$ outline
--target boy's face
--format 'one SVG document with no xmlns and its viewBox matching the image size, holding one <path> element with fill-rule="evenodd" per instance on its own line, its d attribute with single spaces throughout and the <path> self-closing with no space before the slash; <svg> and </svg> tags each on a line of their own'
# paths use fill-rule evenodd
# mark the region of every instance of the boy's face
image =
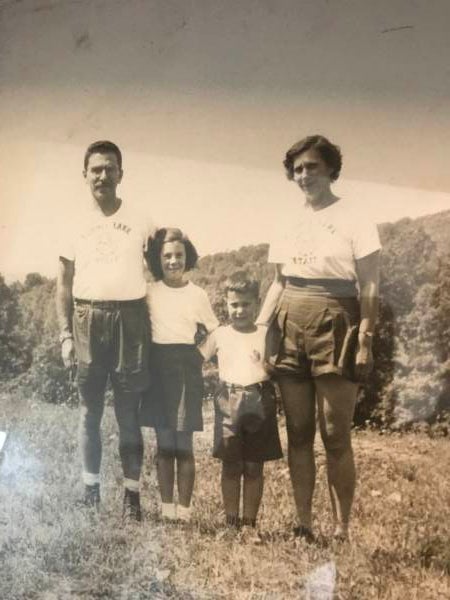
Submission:
<svg viewBox="0 0 450 600">
<path fill-rule="evenodd" d="M 250 331 L 254 329 L 254 323 L 256 316 L 258 302 L 254 295 L 248 292 L 244 292 L 228 291 L 227 296 L 227 304 L 228 314 L 233 328 L 239 331 Z"/>
</svg>

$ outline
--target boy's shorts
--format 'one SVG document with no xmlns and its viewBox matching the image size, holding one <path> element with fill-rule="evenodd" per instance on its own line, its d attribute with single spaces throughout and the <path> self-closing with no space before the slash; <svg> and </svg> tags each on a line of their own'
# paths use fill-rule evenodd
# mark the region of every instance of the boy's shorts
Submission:
<svg viewBox="0 0 450 600">
<path fill-rule="evenodd" d="M 308 288 L 299 288 L 287 285 L 280 300 L 274 319 L 269 328 L 266 340 L 266 355 L 268 371 L 275 377 L 290 376 L 304 381 L 325 374 L 336 374 L 356 382 L 354 371 L 360 318 L 359 303 L 357 297 L 332 297 Z"/>
<path fill-rule="evenodd" d="M 242 386 L 222 382 L 215 400 L 215 423 L 213 456 L 227 462 L 245 461 L 250 462 L 262 462 L 282 458 L 282 453 L 276 417 L 276 401 L 275 390 L 270 382 L 266 381 L 248 386 Z"/>
</svg>

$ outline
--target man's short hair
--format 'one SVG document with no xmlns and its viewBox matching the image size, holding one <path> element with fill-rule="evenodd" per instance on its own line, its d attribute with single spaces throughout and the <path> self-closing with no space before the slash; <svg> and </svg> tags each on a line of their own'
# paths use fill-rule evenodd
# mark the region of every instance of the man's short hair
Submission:
<svg viewBox="0 0 450 600">
<path fill-rule="evenodd" d="M 259 281 L 250 275 L 245 271 L 237 271 L 228 276 L 225 282 L 225 296 L 228 292 L 247 293 L 255 297 L 255 299 L 259 299 Z"/>
<path fill-rule="evenodd" d="M 119 169 L 122 169 L 122 155 L 120 150 L 118 146 L 112 142 L 107 140 L 101 140 L 93 143 L 89 145 L 85 153 L 84 158 L 84 169 L 86 170 L 89 162 L 90 156 L 97 153 L 102 154 L 113 154 L 116 156 Z"/>
<path fill-rule="evenodd" d="M 147 251 L 145 253 L 145 258 L 149 268 L 156 281 L 163 279 L 163 273 L 161 265 L 161 254 L 164 243 L 173 242 L 179 241 L 184 245 L 186 254 L 186 260 L 185 271 L 190 271 L 196 266 L 198 258 L 197 250 L 187 236 L 178 228 L 162 228 L 157 230 L 153 238 L 150 238 Z"/>
</svg>

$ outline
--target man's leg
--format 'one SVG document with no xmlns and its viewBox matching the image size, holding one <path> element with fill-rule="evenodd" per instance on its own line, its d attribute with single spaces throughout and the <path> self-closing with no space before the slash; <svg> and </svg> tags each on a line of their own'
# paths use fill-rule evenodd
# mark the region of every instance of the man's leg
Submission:
<svg viewBox="0 0 450 600">
<path fill-rule="evenodd" d="M 92 372 L 85 376 L 83 372 L 83 367 L 79 365 L 78 382 L 78 388 L 80 400 L 79 441 L 82 456 L 83 474 L 83 481 L 85 485 L 85 502 L 89 505 L 97 505 L 100 499 L 99 492 L 101 459 L 102 451 L 100 428 L 104 405 L 104 395 L 107 378 L 107 373 L 99 370 L 94 376 Z"/>
<path fill-rule="evenodd" d="M 351 428 L 358 387 L 357 385 L 336 375 L 327 375 L 316 378 L 319 423 L 321 434 L 326 451 L 328 480 L 335 526 L 335 536 L 347 538 L 348 533 L 349 519 L 354 495 L 356 475 L 351 439 Z"/>
<path fill-rule="evenodd" d="M 287 377 L 282 377 L 279 381 L 280 389 L 285 413 L 288 438 L 288 462 L 299 524 L 299 532 L 305 531 L 305 536 L 311 535 L 312 526 L 312 501 L 315 483 L 314 439 L 315 435 L 315 389 L 313 381 L 300 381 Z"/>
</svg>

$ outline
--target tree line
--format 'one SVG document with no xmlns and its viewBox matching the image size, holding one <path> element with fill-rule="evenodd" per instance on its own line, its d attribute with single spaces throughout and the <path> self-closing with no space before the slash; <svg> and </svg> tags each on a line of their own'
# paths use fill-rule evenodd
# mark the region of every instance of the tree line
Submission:
<svg viewBox="0 0 450 600">
<path fill-rule="evenodd" d="M 379 319 L 374 344 L 375 367 L 369 382 L 363 387 L 355 416 L 355 423 L 362 426 L 369 424 L 378 427 L 409 427 L 415 423 L 427 423 L 446 435 L 450 421 L 450 260 L 448 238 L 450 211 L 416 219 L 404 219 L 396 223 L 380 225 L 380 234 L 383 247 L 382 258 Z M 76 403 L 76 395 L 67 373 L 61 364 L 55 304 L 55 281 L 31 272 L 23 282 L 15 282 L 8 286 L 0 274 L 0 377 L 7 386 L 46 402 L 59 403 L 63 402 Z M 260 244 L 202 257 L 192 276 L 193 281 L 206 289 L 218 318 L 224 323 L 226 315 L 222 289 L 226 277 L 235 270 L 246 269 L 261 281 L 261 297 L 265 295 L 273 277 L 274 267 L 267 263 L 268 244 Z M 216 373 L 210 366 L 206 372 L 206 390 L 213 390 Z"/>
</svg>

